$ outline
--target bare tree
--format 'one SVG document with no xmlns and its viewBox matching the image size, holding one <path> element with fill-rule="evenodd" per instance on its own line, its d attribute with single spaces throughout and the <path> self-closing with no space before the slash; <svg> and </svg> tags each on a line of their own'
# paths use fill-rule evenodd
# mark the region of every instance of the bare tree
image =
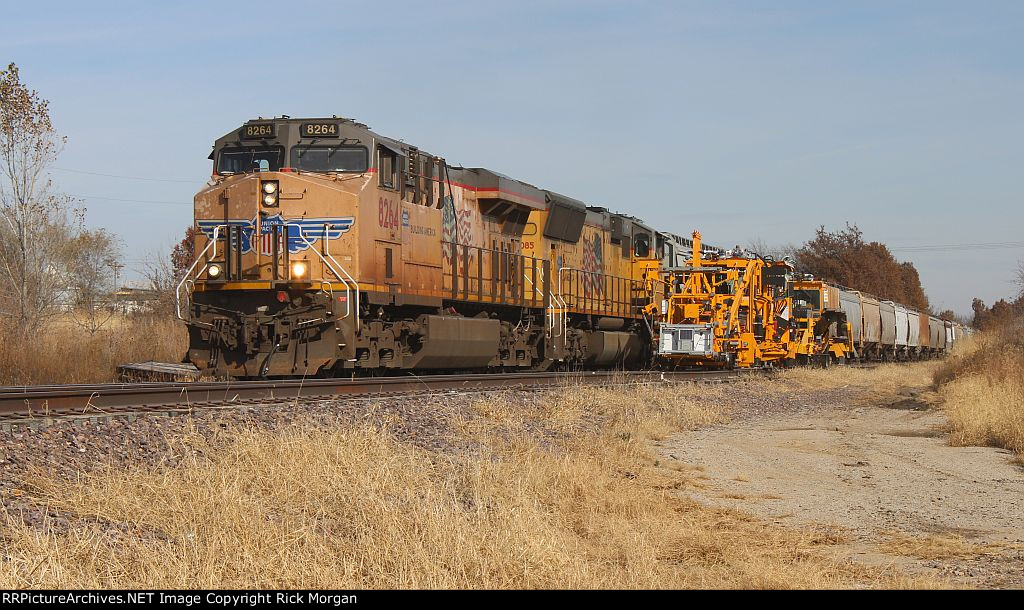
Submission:
<svg viewBox="0 0 1024 610">
<path fill-rule="evenodd" d="M 1018 287 L 1018 298 L 1024 299 L 1024 261 L 1020 261 L 1017 268 L 1015 282 Z"/>
<path fill-rule="evenodd" d="M 169 248 L 169 252 L 152 252 L 147 255 L 140 271 L 146 279 L 150 289 L 156 297 L 154 304 L 155 312 L 159 314 L 173 314 L 175 310 L 176 289 L 178 284 L 184 277 L 189 268 L 194 263 L 195 230 L 192 225 L 185 228 L 183 239 Z"/>
<path fill-rule="evenodd" d="M 747 245 L 748 249 L 762 256 L 769 256 L 776 260 L 781 260 L 787 256 L 792 259 L 798 249 L 794 244 L 786 244 L 775 246 L 770 246 L 762 237 L 756 237 L 748 240 Z"/>
<path fill-rule="evenodd" d="M 19 330 L 28 331 L 37 327 L 46 316 L 56 311 L 68 290 L 68 264 L 73 252 L 72 244 L 81 226 L 82 211 L 73 209 L 70 198 L 55 193 L 46 172 L 62 150 L 65 140 L 56 133 L 50 120 L 47 101 L 21 83 L 18 68 L 12 63 L 0 73 L 0 213 L 3 217 L 0 228 L 0 277 L 8 286 L 9 298 L 0 308 L 0 312 L 15 319 Z"/>
<path fill-rule="evenodd" d="M 176 275 L 170 258 L 163 252 L 149 252 L 142 263 L 142 268 L 138 270 L 146 280 L 148 289 L 152 292 L 155 298 L 152 305 L 153 313 L 160 315 L 173 315 L 175 304 L 175 289 L 179 280 Z"/>
<path fill-rule="evenodd" d="M 117 311 L 112 299 L 117 289 L 117 273 L 119 268 L 120 250 L 117 239 L 105 230 L 100 229 L 95 231 L 83 231 L 74 242 L 74 250 L 71 267 L 70 287 L 74 308 L 73 319 L 90 333 L 94 334 L 110 321 Z"/>
</svg>

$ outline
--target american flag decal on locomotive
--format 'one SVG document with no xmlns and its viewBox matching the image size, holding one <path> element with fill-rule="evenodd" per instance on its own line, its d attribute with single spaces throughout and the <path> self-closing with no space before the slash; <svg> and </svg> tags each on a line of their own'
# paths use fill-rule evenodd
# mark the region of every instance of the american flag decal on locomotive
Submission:
<svg viewBox="0 0 1024 610">
<path fill-rule="evenodd" d="M 296 254 L 305 250 L 323 238 L 330 239 L 337 239 L 350 230 L 355 221 L 354 217 L 312 218 L 301 218 L 283 219 L 281 214 L 262 218 L 259 234 L 260 253 L 264 255 L 273 255 L 272 240 L 274 230 L 283 225 L 287 224 L 287 245 L 290 254 Z M 253 220 L 229 219 L 227 225 L 241 227 L 235 234 L 241 241 L 240 249 L 243 254 L 253 252 L 253 239 L 256 229 Z M 218 236 L 222 239 L 226 236 L 225 222 L 221 220 L 197 220 L 198 228 L 207 237 L 212 239 L 217 227 L 222 227 Z M 231 246 L 237 248 L 234 237 Z M 283 244 L 278 248 L 283 250 Z"/>
<path fill-rule="evenodd" d="M 446 269 L 451 269 L 452 249 L 452 244 L 456 243 L 460 245 L 473 244 L 472 211 L 465 209 L 459 210 L 455 214 L 452 205 L 445 205 L 442 212 L 442 251 L 443 263 Z M 460 273 L 464 271 L 465 266 L 475 262 L 476 252 L 470 248 L 467 252 L 469 260 L 465 260 L 461 248 L 458 253 L 460 260 Z"/>
<path fill-rule="evenodd" d="M 604 288 L 601 275 L 604 271 L 603 268 L 601 234 L 593 234 L 591 239 L 584 238 L 584 249 L 582 265 L 582 269 L 584 272 L 583 285 L 584 291 L 587 296 L 592 296 L 601 295 Z"/>
</svg>

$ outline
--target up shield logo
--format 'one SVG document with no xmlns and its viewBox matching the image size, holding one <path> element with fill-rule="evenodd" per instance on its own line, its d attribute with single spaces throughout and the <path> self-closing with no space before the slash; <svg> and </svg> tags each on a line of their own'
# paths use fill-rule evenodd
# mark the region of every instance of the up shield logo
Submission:
<svg viewBox="0 0 1024 610">
<path fill-rule="evenodd" d="M 273 255 L 273 234 L 286 224 L 288 253 L 295 254 L 304 251 L 324 238 L 331 240 L 337 239 L 350 230 L 354 223 L 354 217 L 313 218 L 304 218 L 283 219 L 280 214 L 263 218 L 260 224 L 258 238 L 260 253 L 264 255 Z M 252 220 L 232 219 L 226 222 L 219 220 L 197 220 L 199 230 L 207 237 L 213 239 L 217 226 L 221 227 L 218 236 L 223 239 L 227 236 L 226 224 L 241 229 L 233 232 L 231 247 L 241 250 L 243 254 L 253 252 L 256 229 Z M 284 244 L 279 242 L 279 252 L 283 250 Z M 240 246 L 234 242 L 241 240 Z"/>
</svg>

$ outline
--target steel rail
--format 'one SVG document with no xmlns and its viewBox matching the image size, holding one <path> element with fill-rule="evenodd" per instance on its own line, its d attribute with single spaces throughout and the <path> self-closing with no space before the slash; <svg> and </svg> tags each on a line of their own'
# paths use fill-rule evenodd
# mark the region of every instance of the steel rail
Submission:
<svg viewBox="0 0 1024 610">
<path fill-rule="evenodd" d="M 0 387 L 0 418 L 11 419 L 81 415 L 100 415 L 106 413 L 188 408 L 218 404 L 243 404 L 255 401 L 365 397 L 434 391 L 480 391 L 502 389 L 532 389 L 579 384 L 613 384 L 657 381 L 716 380 L 725 381 L 764 371 L 681 371 L 677 372 L 645 371 L 637 372 L 603 371 L 525 373 L 506 373 L 381 377 L 205 382 L 160 382 Z"/>
</svg>

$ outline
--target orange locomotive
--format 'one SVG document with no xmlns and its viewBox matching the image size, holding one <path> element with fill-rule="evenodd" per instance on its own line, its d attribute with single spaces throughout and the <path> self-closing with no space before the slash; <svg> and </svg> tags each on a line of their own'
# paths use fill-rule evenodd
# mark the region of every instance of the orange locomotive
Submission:
<svg viewBox="0 0 1024 610">
<path fill-rule="evenodd" d="M 188 359 L 207 375 L 246 377 L 349 374 L 357 369 L 374 372 L 399 369 L 543 369 L 555 366 L 607 367 L 645 363 L 651 359 L 652 322 L 642 311 L 660 289 L 643 278 L 666 255 L 667 238 L 639 221 L 483 169 L 449 167 L 442 158 L 370 131 L 365 125 L 344 118 L 251 120 L 214 143 L 212 180 L 195 198 L 196 260 L 178 287 L 178 315 L 187 323 L 190 337 Z"/>
</svg>

